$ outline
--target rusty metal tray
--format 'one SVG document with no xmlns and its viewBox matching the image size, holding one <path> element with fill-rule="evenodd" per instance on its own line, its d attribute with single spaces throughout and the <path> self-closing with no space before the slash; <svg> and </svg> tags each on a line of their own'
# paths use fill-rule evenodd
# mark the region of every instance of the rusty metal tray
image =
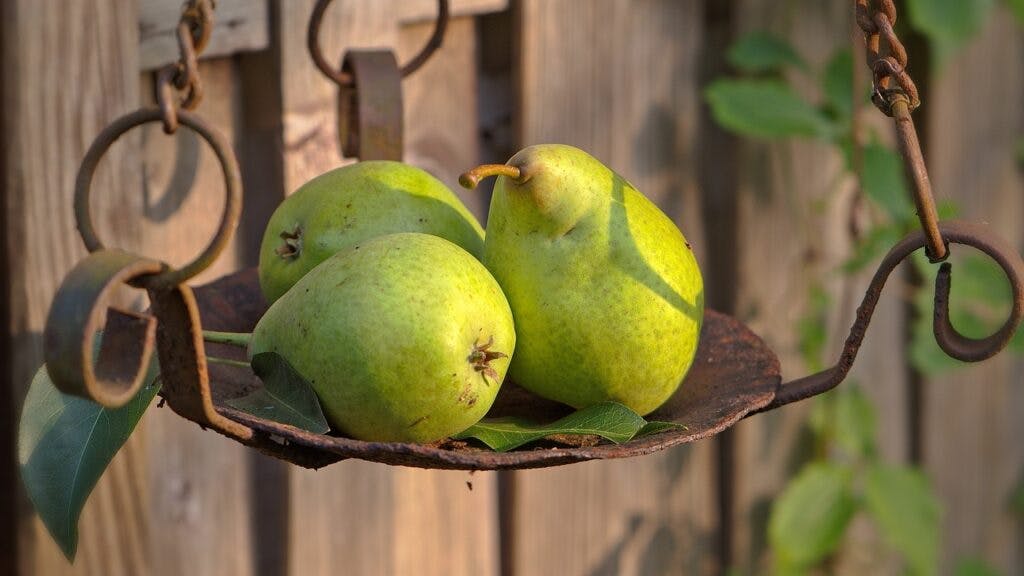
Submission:
<svg viewBox="0 0 1024 576">
<path fill-rule="evenodd" d="M 676 394 L 649 418 L 683 424 L 687 429 L 662 432 L 617 445 L 585 435 L 532 444 L 510 452 L 498 453 L 471 442 L 449 440 L 433 444 L 365 442 L 343 437 L 314 434 L 290 426 L 252 416 L 226 406 L 224 400 L 247 394 L 262 384 L 250 370 L 215 363 L 209 366 L 211 390 L 215 408 L 220 414 L 254 430 L 250 444 L 267 453 L 307 467 L 320 467 L 349 457 L 391 464 L 430 468 L 483 470 L 544 467 L 598 459 L 638 456 L 712 436 L 771 403 L 781 382 L 778 359 L 757 336 L 735 319 L 709 309 L 705 319 L 695 362 Z M 250 332 L 267 307 L 259 288 L 256 271 L 251 268 L 197 288 L 194 292 L 204 327 L 213 330 Z M 541 421 L 552 421 L 570 412 L 569 408 L 534 395 L 506 380 L 488 417 L 515 415 Z M 211 355 L 244 359 L 242 351 L 230 345 L 206 344 Z"/>
</svg>

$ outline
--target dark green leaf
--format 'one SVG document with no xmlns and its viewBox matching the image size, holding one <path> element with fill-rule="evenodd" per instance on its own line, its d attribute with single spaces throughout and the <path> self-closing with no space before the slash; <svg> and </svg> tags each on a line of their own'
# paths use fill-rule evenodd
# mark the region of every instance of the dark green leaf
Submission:
<svg viewBox="0 0 1024 576">
<path fill-rule="evenodd" d="M 752 32 L 738 39 L 729 49 L 726 56 L 730 64 L 743 71 L 755 73 L 777 71 L 788 65 L 795 66 L 802 69 L 806 69 L 807 65 L 787 42 L 767 32 Z"/>
<path fill-rule="evenodd" d="M 827 64 L 822 81 L 824 93 L 830 106 L 840 118 L 846 119 L 851 117 L 853 108 L 852 80 L 853 68 L 853 61 L 852 54 L 847 48 L 836 52 Z"/>
<path fill-rule="evenodd" d="M 863 150 L 862 188 L 867 196 L 885 211 L 893 222 L 902 222 L 915 216 L 915 209 L 910 196 L 901 159 L 896 152 L 876 141 L 866 144 Z"/>
<path fill-rule="evenodd" d="M 18 435 L 18 457 L 22 480 L 37 513 L 52 536 L 69 560 L 73 560 L 77 549 L 78 520 L 87 498 L 111 460 L 133 431 L 142 415 L 158 391 L 157 363 L 154 357 L 140 392 L 130 401 L 119 409 L 107 409 L 89 400 L 60 392 L 51 381 L 45 366 L 38 370 L 31 383 L 22 410 Z"/>
<path fill-rule="evenodd" d="M 954 576 L 999 576 L 999 572 L 994 569 L 982 560 L 977 558 L 963 558 L 958 561 L 954 572 Z"/>
<path fill-rule="evenodd" d="M 228 400 L 227 404 L 237 409 L 261 418 L 293 426 L 313 433 L 322 434 L 330 430 L 316 395 L 310 384 L 280 355 L 272 352 L 265 352 L 254 356 L 252 360 L 252 369 L 263 382 L 263 387 L 244 397 Z"/>
<path fill-rule="evenodd" d="M 656 434 L 667 431 L 688 430 L 688 427 L 684 425 L 672 422 L 656 421 L 648 421 L 635 436 L 635 438 Z"/>
<path fill-rule="evenodd" d="M 913 573 L 923 575 L 937 574 L 940 509 L 939 504 L 926 479 L 919 471 L 910 468 L 885 465 L 876 465 L 868 470 L 865 478 L 864 495 L 867 509 L 875 521 L 885 541 L 905 557 Z"/>
<path fill-rule="evenodd" d="M 909 0 L 907 4 L 909 11 L 909 18 L 912 26 L 921 32 L 931 40 L 936 51 L 936 56 L 940 62 L 947 57 L 957 48 L 980 31 L 994 4 L 994 0 Z"/>
<path fill-rule="evenodd" d="M 781 564 L 798 567 L 807 566 L 816 562 L 836 549 L 856 508 L 856 504 L 850 490 L 850 471 L 824 461 L 807 465 L 786 487 L 774 503 L 769 520 L 769 539 Z"/>
<path fill-rule="evenodd" d="M 1024 25 L 1024 0 L 1006 0 L 1008 5 L 1015 15 L 1021 25 Z M 1022 153 L 1021 154 L 1022 162 L 1024 162 L 1024 145 L 1021 148 Z M 1023 140 L 1021 144 L 1024 144 Z"/>
<path fill-rule="evenodd" d="M 551 435 L 562 434 L 597 435 L 616 443 L 623 443 L 633 438 L 648 422 L 624 405 L 614 402 L 604 402 L 580 410 L 549 424 L 535 424 L 520 418 L 485 419 L 454 437 L 458 439 L 475 438 L 496 451 L 504 452 Z"/>
<path fill-rule="evenodd" d="M 740 80 L 724 79 L 713 82 L 705 91 L 705 96 L 711 107 L 712 113 L 718 123 L 728 129 L 743 135 L 767 138 L 796 136 L 830 138 L 834 135 L 836 128 L 821 111 L 803 100 L 786 85 L 780 82 L 771 80 Z"/>
<path fill-rule="evenodd" d="M 854 455 L 869 457 L 875 453 L 876 414 L 873 406 L 859 386 L 845 386 L 836 390 L 835 413 L 835 426 L 837 443 L 845 450 Z"/>
</svg>

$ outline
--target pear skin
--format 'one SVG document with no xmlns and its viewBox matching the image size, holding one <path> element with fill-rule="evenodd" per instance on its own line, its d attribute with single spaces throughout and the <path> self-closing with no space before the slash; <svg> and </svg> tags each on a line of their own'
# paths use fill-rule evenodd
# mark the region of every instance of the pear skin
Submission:
<svg viewBox="0 0 1024 576">
<path fill-rule="evenodd" d="M 521 150 L 503 166 L 484 166 L 463 175 L 463 185 L 472 185 L 481 177 L 499 174 L 491 201 L 483 260 L 505 292 L 513 312 L 519 342 L 508 373 L 512 380 L 538 395 L 580 408 L 608 400 L 620 402 L 642 415 L 652 412 L 676 391 L 692 363 L 702 325 L 704 300 L 702 276 L 691 248 L 675 224 L 631 184 L 584 151 L 565 145 L 536 145 Z"/>
<path fill-rule="evenodd" d="M 259 279 L 264 296 L 272 303 L 317 265 L 335 253 L 372 237 L 401 232 L 419 232 L 441 236 L 478 257 L 482 254 L 483 231 L 478 222 L 449 188 L 425 171 L 403 163 L 390 161 L 365 161 L 335 169 L 310 180 L 280 204 L 269 220 L 260 248 Z"/>
<path fill-rule="evenodd" d="M 417 233 L 399 233 L 366 240 L 325 260 L 302 278 L 268 309 L 256 326 L 250 342 L 249 356 L 272 350 L 285 358 L 312 386 L 332 428 L 357 439 L 369 441 L 430 442 L 461 432 L 481 419 L 491 407 L 512 357 L 516 340 L 510 308 L 497 282 L 477 259 L 453 243 L 435 236 Z"/>
</svg>

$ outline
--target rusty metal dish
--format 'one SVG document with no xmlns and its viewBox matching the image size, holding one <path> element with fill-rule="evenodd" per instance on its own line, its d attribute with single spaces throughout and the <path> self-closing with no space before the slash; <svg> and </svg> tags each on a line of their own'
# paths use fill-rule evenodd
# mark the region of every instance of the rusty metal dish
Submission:
<svg viewBox="0 0 1024 576">
<path fill-rule="evenodd" d="M 446 441 L 430 445 L 365 442 L 337 436 L 314 434 L 286 425 L 266 420 L 226 407 L 224 400 L 248 394 L 262 383 L 248 370 L 219 364 L 210 364 L 211 392 L 218 413 L 252 429 L 256 437 L 247 443 L 274 456 L 307 467 L 319 467 L 347 458 L 426 468 L 491 470 L 546 467 L 590 460 L 638 456 L 712 436 L 771 403 L 781 382 L 778 359 L 761 340 L 735 318 L 710 310 L 706 314 L 696 360 L 678 392 L 648 419 L 683 423 L 687 429 L 662 432 L 617 445 L 586 436 L 548 440 L 505 453 L 494 452 L 471 441 Z M 204 327 L 213 330 L 249 332 L 267 307 L 258 286 L 256 272 L 253 268 L 194 289 Z M 538 397 L 507 381 L 488 417 L 516 415 L 548 422 L 569 413 L 569 408 Z M 208 343 L 210 355 L 241 358 L 245 355 L 238 348 Z"/>
</svg>

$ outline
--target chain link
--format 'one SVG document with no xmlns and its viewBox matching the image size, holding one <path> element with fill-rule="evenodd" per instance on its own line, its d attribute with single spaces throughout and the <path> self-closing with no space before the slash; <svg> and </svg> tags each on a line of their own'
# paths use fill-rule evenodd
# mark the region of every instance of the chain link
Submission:
<svg viewBox="0 0 1024 576">
<path fill-rule="evenodd" d="M 180 56 L 179 60 L 162 68 L 157 74 L 156 97 L 162 116 L 164 131 L 169 134 L 174 133 L 178 126 L 177 109 L 194 110 L 202 98 L 203 92 L 201 79 L 198 70 L 198 57 L 208 44 L 213 27 L 215 0 L 187 0 L 183 6 L 176 33 Z"/>
<path fill-rule="evenodd" d="M 855 0 L 856 4 L 855 18 L 858 25 L 864 33 L 866 49 L 866 58 L 873 75 L 872 101 L 885 115 L 892 116 L 892 100 L 895 94 L 901 92 L 908 97 L 910 111 L 916 109 L 920 104 L 918 89 L 906 70 L 908 60 L 906 50 L 893 28 L 897 20 L 897 13 L 893 0 Z M 888 50 L 888 55 L 881 56 L 881 41 L 883 37 Z M 894 78 L 898 87 L 891 87 Z"/>
</svg>

